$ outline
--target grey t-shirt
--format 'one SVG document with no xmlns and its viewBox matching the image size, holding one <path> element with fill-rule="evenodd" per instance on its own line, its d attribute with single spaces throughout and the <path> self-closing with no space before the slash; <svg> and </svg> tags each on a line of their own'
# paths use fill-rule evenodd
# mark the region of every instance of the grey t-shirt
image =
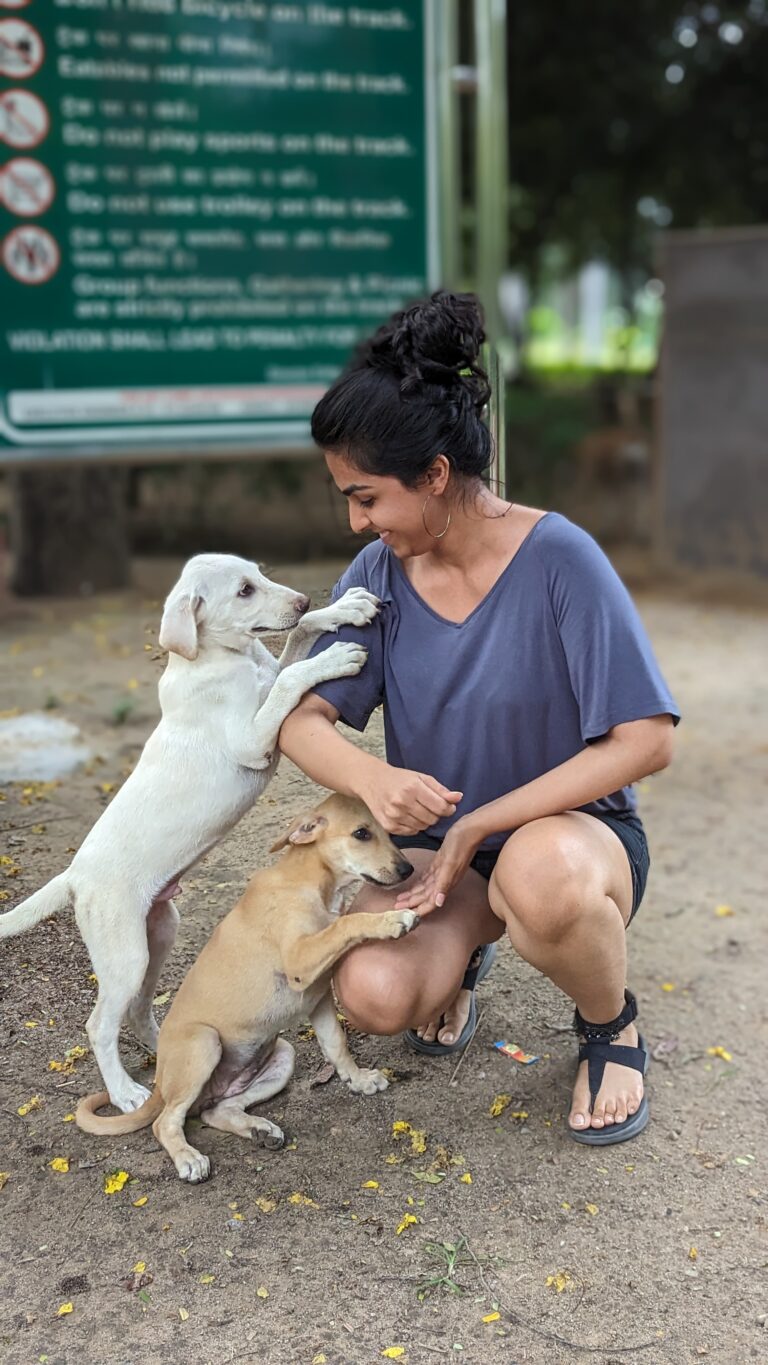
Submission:
<svg viewBox="0 0 768 1365">
<path fill-rule="evenodd" d="M 370 651 L 361 674 L 319 685 L 314 691 L 333 705 L 345 723 L 362 732 L 375 707 L 383 703 L 387 759 L 392 765 L 425 772 L 464 794 L 455 817 L 437 821 L 429 832 L 441 837 L 457 817 L 491 801 L 557 767 L 617 724 L 666 713 L 679 720 L 679 712 L 662 676 L 632 600 L 608 560 L 590 536 L 557 513 L 548 513 L 536 524 L 486 596 L 461 624 L 444 619 L 428 606 L 414 590 L 396 556 L 380 540 L 364 547 L 334 587 L 334 599 L 352 586 L 363 586 L 383 600 L 380 615 L 367 628 L 342 627 L 339 638 L 358 640 Z M 635 808 L 634 792 L 627 787 L 581 808 L 591 813 L 626 812 Z M 507 835 L 501 832 L 485 840 L 484 848 L 499 848 Z M 327 647 L 333 637 L 323 636 L 312 653 Z"/>
</svg>

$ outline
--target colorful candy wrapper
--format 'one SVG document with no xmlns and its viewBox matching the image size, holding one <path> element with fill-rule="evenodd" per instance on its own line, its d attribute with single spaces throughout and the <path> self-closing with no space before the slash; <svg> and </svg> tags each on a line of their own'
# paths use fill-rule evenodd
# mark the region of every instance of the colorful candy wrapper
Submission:
<svg viewBox="0 0 768 1365">
<path fill-rule="evenodd" d="M 529 1065 L 538 1062 L 539 1057 L 525 1052 L 516 1045 L 503 1040 L 494 1043 L 493 1046 L 502 1053 L 511 1058 L 524 1065 Z"/>
</svg>

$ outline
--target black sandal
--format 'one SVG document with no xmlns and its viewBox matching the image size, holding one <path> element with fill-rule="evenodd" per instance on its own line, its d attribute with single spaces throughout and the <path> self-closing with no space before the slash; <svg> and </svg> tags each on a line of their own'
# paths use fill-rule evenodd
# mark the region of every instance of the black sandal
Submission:
<svg viewBox="0 0 768 1365">
<path fill-rule="evenodd" d="M 497 953 L 496 943 L 478 946 L 470 960 L 460 988 L 472 991 L 468 1018 L 458 1038 L 451 1045 L 439 1042 L 425 1042 L 415 1030 L 410 1029 L 404 1032 L 405 1041 L 412 1050 L 432 1056 L 444 1056 L 461 1051 L 467 1046 L 475 1031 L 477 1020 L 477 1009 L 474 992 L 476 987 L 487 975 L 490 970 Z"/>
<path fill-rule="evenodd" d="M 613 1020 L 603 1024 L 595 1024 L 585 1020 L 576 1008 L 574 1016 L 574 1031 L 584 1039 L 579 1048 L 579 1063 L 587 1059 L 589 1088 L 591 1100 L 590 1113 L 600 1089 L 606 1065 L 611 1062 L 632 1068 L 646 1075 L 650 1060 L 649 1050 L 642 1036 L 638 1034 L 638 1044 L 634 1047 L 612 1044 L 621 1031 L 637 1017 L 637 1002 L 633 994 L 625 989 L 625 1004 L 621 1013 Z M 647 1099 L 644 1094 L 639 1108 L 623 1122 L 605 1126 L 601 1129 L 588 1128 L 581 1130 L 568 1126 L 571 1137 L 576 1141 L 586 1145 L 608 1145 L 628 1140 L 638 1135 L 648 1125 L 650 1114 Z"/>
</svg>

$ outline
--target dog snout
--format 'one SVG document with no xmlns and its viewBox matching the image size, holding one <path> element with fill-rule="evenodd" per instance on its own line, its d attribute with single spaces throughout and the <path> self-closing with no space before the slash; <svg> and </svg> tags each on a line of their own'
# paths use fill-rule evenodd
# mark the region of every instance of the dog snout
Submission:
<svg viewBox="0 0 768 1365">
<path fill-rule="evenodd" d="M 414 868 L 412 864 L 405 860 L 399 860 L 395 869 L 398 875 L 399 880 L 404 880 L 413 874 Z"/>
<path fill-rule="evenodd" d="M 308 610 L 311 604 L 308 596 L 300 595 L 294 603 L 294 609 L 298 617 L 303 616 Z"/>
</svg>

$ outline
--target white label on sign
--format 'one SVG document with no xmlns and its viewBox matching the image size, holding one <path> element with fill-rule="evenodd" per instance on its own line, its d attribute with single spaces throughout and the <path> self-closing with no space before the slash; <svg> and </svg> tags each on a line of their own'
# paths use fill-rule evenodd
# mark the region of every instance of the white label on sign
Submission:
<svg viewBox="0 0 768 1365">
<path fill-rule="evenodd" d="M 17 425 L 103 422 L 112 420 L 125 422 L 207 418 L 234 419 L 252 417 L 304 416 L 310 414 L 325 389 L 321 385 L 282 386 L 269 384 L 233 386 L 222 385 L 111 389 L 88 389 L 48 391 L 19 391 L 8 394 L 8 410 L 11 420 Z"/>
</svg>

